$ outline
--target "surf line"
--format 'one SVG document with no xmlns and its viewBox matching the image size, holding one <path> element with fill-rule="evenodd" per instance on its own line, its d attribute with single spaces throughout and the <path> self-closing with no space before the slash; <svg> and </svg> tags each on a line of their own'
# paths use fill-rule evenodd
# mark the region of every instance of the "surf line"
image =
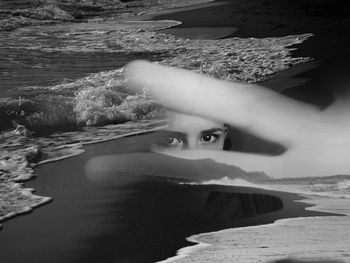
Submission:
<svg viewBox="0 0 350 263">
<path fill-rule="evenodd" d="M 186 240 L 192 243 L 194 243 L 194 245 L 190 245 L 182 248 L 177 251 L 175 256 L 173 256 L 161 261 L 157 261 L 156 263 L 169 263 L 178 260 L 182 259 L 198 251 L 210 246 L 212 244 L 206 244 L 208 243 L 201 242 L 195 239 L 197 235 L 192 235 L 194 236 L 187 237 Z"/>
</svg>

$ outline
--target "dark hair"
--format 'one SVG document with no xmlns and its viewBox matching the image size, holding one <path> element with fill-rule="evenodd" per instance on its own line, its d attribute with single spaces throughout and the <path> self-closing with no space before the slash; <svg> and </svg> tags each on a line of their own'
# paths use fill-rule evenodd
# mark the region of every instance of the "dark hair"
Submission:
<svg viewBox="0 0 350 263">
<path fill-rule="evenodd" d="M 230 138 L 227 136 L 224 141 L 223 151 L 224 150 L 230 150 L 232 146 L 232 142 Z"/>
</svg>

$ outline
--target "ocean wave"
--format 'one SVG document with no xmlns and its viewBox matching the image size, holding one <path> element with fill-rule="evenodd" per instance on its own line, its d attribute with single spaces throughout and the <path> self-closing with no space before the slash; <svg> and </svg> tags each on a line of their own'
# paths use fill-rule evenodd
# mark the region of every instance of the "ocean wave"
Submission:
<svg viewBox="0 0 350 263">
<path fill-rule="evenodd" d="M 81 127 L 121 123 L 126 121 L 149 118 L 161 113 L 161 109 L 157 103 L 142 93 L 136 94 L 126 86 L 123 74 L 123 67 L 115 70 L 96 73 L 74 81 L 64 81 L 60 84 L 54 86 L 40 87 L 26 87 L 21 89 L 23 96 L 0 99 L 0 116 L 3 120 L 0 126 L 0 130 L 12 129 L 19 124 L 36 133 L 46 133 L 61 130 L 76 130 Z M 167 56 L 158 58 L 160 64 L 184 68 L 220 79 L 253 82 L 264 80 L 276 72 L 286 69 L 290 66 L 311 60 L 303 57 L 295 58 L 290 57 L 290 46 L 300 43 L 313 35 L 309 34 L 261 39 L 243 39 L 239 38 L 219 40 L 188 40 L 142 30 L 138 27 L 160 27 L 157 23 L 140 23 L 133 25 L 138 30 L 115 31 L 115 42 L 120 47 L 117 52 L 127 52 L 131 50 L 139 52 L 167 52 Z M 81 38 L 75 45 L 81 44 Z M 129 24 L 120 26 L 128 28 Z"/>
<path fill-rule="evenodd" d="M 0 130 L 13 129 L 18 125 L 23 125 L 36 135 L 39 135 L 55 131 L 70 130 L 78 130 L 86 126 L 100 126 L 110 124 L 116 124 L 128 121 L 135 120 L 149 119 L 159 115 L 162 111 L 161 107 L 153 100 L 149 98 L 143 93 L 136 93 L 127 88 L 118 70 L 116 75 L 109 71 L 109 74 L 100 73 L 71 83 L 57 85 L 36 96 L 28 97 L 4 98 L 0 99 L 0 116 L 2 120 L 0 126 Z M 105 77 L 103 82 L 101 82 L 101 74 Z"/>
<path fill-rule="evenodd" d="M 90 17 L 113 12 L 121 9 L 127 7 L 127 4 L 120 2 L 122 1 L 105 0 L 96 2 L 96 1 L 87 0 L 83 1 L 75 0 L 71 1 L 67 0 L 63 1 L 47 0 L 37 0 L 35 1 L 5 1 L 5 3 L 0 5 L 0 13 L 3 17 L 0 21 L 0 31 L 4 30 L 8 31 L 25 26 L 34 25 L 38 25 L 46 23 L 69 21 L 79 20 Z"/>
<path fill-rule="evenodd" d="M 27 26 L 49 24 L 63 22 L 67 21 L 78 22 L 94 19 L 105 19 L 109 17 L 113 17 L 124 18 L 132 16 L 144 15 L 149 13 L 153 13 L 166 8 L 173 8 L 208 2 L 213 0 L 184 0 L 180 1 L 168 0 L 131 1 L 107 0 L 93 1 L 95 0 L 49 0 L 19 1 L 3 0 L 0 4 L 0 31 L 8 31 Z"/>
<path fill-rule="evenodd" d="M 42 98 L 36 98 L 32 100 L 21 99 L 0 100 L 1 130 L 8 130 L 13 129 L 18 125 L 23 125 L 35 135 L 41 135 L 59 131 L 70 130 L 79 130 L 83 127 L 88 126 L 97 126 L 122 123 L 127 121 L 134 120 L 148 119 L 160 113 L 160 108 L 155 102 L 140 95 L 128 95 L 121 98 L 121 94 L 114 92 L 110 92 L 102 89 L 100 90 L 86 90 L 77 94 L 74 98 L 59 96 L 53 96 Z M 108 102 L 112 101 L 117 97 L 121 99 L 119 104 L 108 105 Z"/>
</svg>

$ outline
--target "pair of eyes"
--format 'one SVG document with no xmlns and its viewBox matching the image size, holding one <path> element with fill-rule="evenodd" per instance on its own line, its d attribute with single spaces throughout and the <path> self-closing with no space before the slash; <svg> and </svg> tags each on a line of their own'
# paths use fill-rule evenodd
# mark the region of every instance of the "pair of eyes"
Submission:
<svg viewBox="0 0 350 263">
<path fill-rule="evenodd" d="M 202 135 L 199 139 L 199 143 L 205 144 L 214 143 L 219 139 L 219 135 L 217 134 L 205 134 L 207 135 Z M 169 137 L 167 141 L 167 145 L 170 147 L 174 147 L 183 145 L 184 143 L 183 139 L 175 137 Z"/>
</svg>

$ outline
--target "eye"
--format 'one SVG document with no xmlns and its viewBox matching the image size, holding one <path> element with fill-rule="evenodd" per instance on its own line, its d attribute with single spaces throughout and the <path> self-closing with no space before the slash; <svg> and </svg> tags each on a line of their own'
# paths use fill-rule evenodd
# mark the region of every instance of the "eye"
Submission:
<svg viewBox="0 0 350 263">
<path fill-rule="evenodd" d="M 169 137 L 167 140 L 167 146 L 170 147 L 174 147 L 181 146 L 183 145 L 183 141 L 181 139 L 174 137 Z"/>
<path fill-rule="evenodd" d="M 207 135 L 202 135 L 200 138 L 200 142 L 203 143 L 213 143 L 217 141 L 219 137 L 219 135 L 217 134 L 205 134 Z"/>
</svg>

